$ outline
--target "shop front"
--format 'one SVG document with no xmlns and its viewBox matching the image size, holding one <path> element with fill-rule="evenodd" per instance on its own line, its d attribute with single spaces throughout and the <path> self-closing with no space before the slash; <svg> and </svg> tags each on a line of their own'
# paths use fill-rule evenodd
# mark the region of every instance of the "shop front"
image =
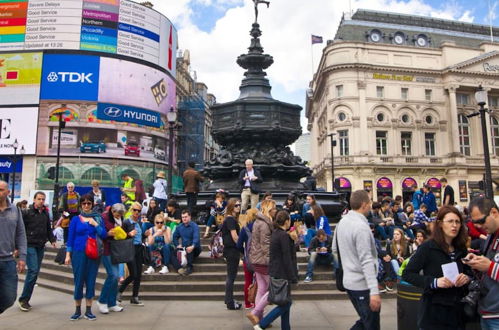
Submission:
<svg viewBox="0 0 499 330">
<path fill-rule="evenodd" d="M 417 181 L 414 178 L 410 177 L 406 177 L 402 182 L 402 191 L 403 203 L 409 202 L 413 200 L 412 199 L 414 192 L 414 188 L 418 187 Z"/>
<path fill-rule="evenodd" d="M 385 197 L 392 197 L 393 199 L 393 184 L 391 180 L 386 177 L 382 177 L 377 180 L 376 189 L 377 187 L 377 200 L 383 199 Z"/>
<path fill-rule="evenodd" d="M 0 157 L 0 179 L 8 183 L 9 190 L 13 189 L 12 188 L 12 180 L 14 180 L 13 172 L 14 166 L 14 161 L 13 156 L 9 157 L 8 156 Z M 15 172 L 14 193 L 14 197 L 20 199 L 22 182 L 21 181 L 22 176 L 23 158 L 18 156 L 15 166 Z"/>
<path fill-rule="evenodd" d="M 436 201 L 437 205 L 441 205 L 441 183 L 439 179 L 435 178 L 431 178 L 427 180 L 426 185 L 429 185 L 431 190 L 434 194 L 436 198 Z"/>
<path fill-rule="evenodd" d="M 348 202 L 350 200 L 350 196 L 352 191 L 352 185 L 349 179 L 348 179 L 344 177 L 340 177 L 336 179 L 335 186 L 337 187 L 337 191 L 341 193 L 345 194 L 345 198 Z"/>
</svg>

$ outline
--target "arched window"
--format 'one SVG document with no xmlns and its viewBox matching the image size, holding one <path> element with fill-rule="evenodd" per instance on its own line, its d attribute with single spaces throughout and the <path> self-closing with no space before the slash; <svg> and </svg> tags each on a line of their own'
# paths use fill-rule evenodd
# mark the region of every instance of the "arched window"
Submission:
<svg viewBox="0 0 499 330">
<path fill-rule="evenodd" d="M 131 169 L 126 169 L 122 172 L 121 173 L 119 179 L 121 179 L 121 177 L 123 174 L 127 174 L 128 175 L 135 180 L 140 179 L 140 175 L 135 170 Z"/>
<path fill-rule="evenodd" d="M 491 134 L 493 147 L 494 153 L 497 156 L 499 156 L 499 122 L 495 117 L 491 117 Z"/>
<path fill-rule="evenodd" d="M 111 181 L 111 177 L 109 173 L 105 170 L 99 167 L 94 167 L 84 172 L 81 179 L 87 181 L 98 180 L 102 182 L 105 181 Z"/>
<path fill-rule="evenodd" d="M 470 156 L 470 127 L 468 118 L 465 115 L 461 114 L 458 117 L 459 139 L 460 147 L 460 151 L 463 155 Z"/>
<path fill-rule="evenodd" d="M 70 180 L 74 180 L 74 175 L 68 168 L 61 166 L 59 168 L 59 180 L 62 181 Z M 47 172 L 45 176 L 48 178 L 49 178 L 53 177 L 55 180 L 55 176 L 56 168 L 57 167 L 53 166 L 49 168 L 48 168 Z"/>
</svg>

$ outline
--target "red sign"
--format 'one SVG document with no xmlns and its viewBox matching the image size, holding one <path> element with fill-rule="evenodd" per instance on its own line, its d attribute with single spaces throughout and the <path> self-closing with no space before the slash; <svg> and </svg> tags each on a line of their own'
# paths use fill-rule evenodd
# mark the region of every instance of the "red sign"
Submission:
<svg viewBox="0 0 499 330">
<path fill-rule="evenodd" d="M 441 183 L 439 179 L 435 178 L 431 178 L 425 183 L 428 185 L 430 185 L 430 187 L 440 189 L 441 187 Z"/>
<path fill-rule="evenodd" d="M 412 189 L 413 187 L 417 187 L 418 185 L 415 179 L 408 177 L 409 178 L 405 178 L 402 183 L 402 188 L 405 189 Z"/>
<path fill-rule="evenodd" d="M 393 187 L 392 181 L 389 178 L 385 177 L 381 177 L 377 182 L 377 188 L 380 189 L 392 189 Z"/>
<path fill-rule="evenodd" d="M 13 26 L 22 26 L 26 25 L 27 18 L 6 18 L 4 19 L 0 19 L 0 27 Z"/>
</svg>

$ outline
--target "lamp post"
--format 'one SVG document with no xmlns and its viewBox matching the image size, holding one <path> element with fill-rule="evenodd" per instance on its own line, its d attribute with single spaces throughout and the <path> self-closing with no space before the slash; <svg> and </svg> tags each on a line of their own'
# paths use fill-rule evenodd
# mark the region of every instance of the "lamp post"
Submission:
<svg viewBox="0 0 499 330">
<path fill-rule="evenodd" d="M 479 111 L 467 116 L 468 117 L 473 117 L 479 115 L 481 119 L 482 133 L 483 146 L 484 154 L 485 170 L 484 183 L 485 197 L 491 199 L 493 198 L 492 176 L 491 169 L 489 148 L 488 141 L 488 136 L 486 120 L 486 113 L 489 111 L 484 107 L 487 102 L 487 91 L 484 90 L 480 84 L 475 94 L 475 98 L 477 103 L 480 107 Z"/>
<path fill-rule="evenodd" d="M 173 177 L 173 158 L 174 140 L 173 142 L 174 136 L 174 130 L 177 120 L 177 113 L 172 106 L 167 114 L 167 118 L 169 126 L 169 141 L 168 164 L 168 178 L 167 187 L 168 199 L 172 193 L 172 189 L 173 183 L 172 181 Z"/>
<path fill-rule="evenodd" d="M 336 141 L 333 137 L 337 134 L 336 133 L 332 133 L 328 135 L 331 139 L 331 145 L 330 143 L 331 153 L 331 162 L 332 180 L 332 190 L 333 192 L 336 191 L 335 182 L 334 162 L 334 146 L 336 146 Z"/>
<path fill-rule="evenodd" d="M 19 146 L 17 139 L 16 138 L 12 146 L 14 148 L 14 152 L 12 174 L 11 193 L 11 203 L 13 203 L 14 199 L 15 179 L 16 172 L 17 158 L 17 150 Z"/>
<path fill-rule="evenodd" d="M 64 112 L 60 111 L 57 113 L 58 117 L 58 133 L 57 148 L 57 152 L 54 183 L 54 194 L 52 206 L 53 217 L 54 219 L 58 218 L 57 212 L 58 208 L 59 200 L 59 192 L 60 188 L 59 183 L 59 176 L 60 160 L 61 132 L 64 127 L 65 129 L 65 121 L 62 120 L 63 113 Z"/>
</svg>

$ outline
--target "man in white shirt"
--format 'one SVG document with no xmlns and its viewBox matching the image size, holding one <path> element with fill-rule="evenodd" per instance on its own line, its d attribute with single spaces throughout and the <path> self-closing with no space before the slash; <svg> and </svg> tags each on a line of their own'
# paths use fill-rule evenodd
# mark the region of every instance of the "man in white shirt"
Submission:
<svg viewBox="0 0 499 330">
<path fill-rule="evenodd" d="M 167 191 L 166 193 L 167 186 L 167 182 L 165 179 L 165 171 L 161 171 L 157 173 L 157 178 L 153 184 L 154 189 L 153 196 L 152 196 L 156 201 L 160 209 L 160 210 L 164 211 L 166 207 L 167 199 Z"/>
<path fill-rule="evenodd" d="M 262 177 L 260 173 L 257 169 L 253 168 L 253 161 L 250 159 L 246 159 L 245 164 L 246 168 L 241 171 L 239 175 L 239 183 L 242 190 L 241 195 L 242 207 L 241 209 L 243 213 L 245 213 L 248 205 L 251 201 L 251 208 L 255 208 L 258 203 L 259 199 L 259 190 L 258 183 L 263 182 Z"/>
</svg>

